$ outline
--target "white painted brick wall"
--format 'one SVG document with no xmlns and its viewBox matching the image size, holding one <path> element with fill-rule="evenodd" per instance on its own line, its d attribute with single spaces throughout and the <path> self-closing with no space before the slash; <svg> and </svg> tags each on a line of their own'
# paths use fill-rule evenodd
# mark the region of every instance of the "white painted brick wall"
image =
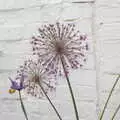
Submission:
<svg viewBox="0 0 120 120">
<path fill-rule="evenodd" d="M 16 117 L 21 120 L 25 118 L 24 117 L 19 104 L 18 98 L 16 94 L 12 96 L 7 93 L 9 86 L 8 76 L 14 73 L 15 69 L 31 54 L 30 50 L 29 41 L 31 37 L 36 31 L 39 25 L 46 23 L 58 21 L 67 22 L 74 22 L 80 31 L 88 34 L 90 48 L 88 56 L 88 61 L 82 70 L 74 71 L 70 77 L 71 81 L 74 91 L 77 102 L 79 114 L 80 114 L 80 120 L 96 120 L 96 73 L 94 59 L 94 54 L 92 34 L 92 5 L 87 3 L 85 4 L 77 3 L 77 0 L 76 1 L 70 0 L 44 0 L 40 1 L 34 0 L 19 1 L 15 0 L 7 1 L 2 0 L 0 6 L 0 34 L 1 32 L 0 41 L 0 49 L 1 53 L 0 58 L 0 78 L 1 82 L 0 86 L 0 90 L 2 94 L 0 94 L 0 107 L 1 105 L 0 114 L 0 118 L 6 120 L 10 119 L 11 120 L 16 120 Z M 34 98 L 28 98 L 26 96 L 24 100 L 29 117 L 34 120 L 56 120 L 58 119 L 52 109 L 47 100 L 38 100 Z M 53 97 L 53 101 L 56 106 L 60 112 L 64 120 L 75 120 L 74 112 L 72 107 L 70 95 L 65 81 L 64 79 L 59 81 L 56 92 L 55 97 Z M 75 1 L 76 3 L 71 3 Z"/>
<path fill-rule="evenodd" d="M 120 0 L 96 0 L 96 3 L 90 2 L 93 0 L 0 0 L 0 120 L 16 120 L 16 118 L 23 120 L 24 118 L 23 114 L 20 107 L 17 94 L 13 95 L 12 96 L 8 94 L 9 85 L 8 76 L 14 74 L 16 69 L 31 53 L 31 49 L 29 43 L 30 38 L 36 31 L 39 26 L 44 23 L 53 23 L 58 20 L 64 22 L 74 22 L 80 31 L 87 34 L 89 39 L 89 43 L 90 49 L 88 55 L 88 60 L 86 65 L 81 69 L 73 72 L 70 76 L 71 82 L 74 90 L 80 116 L 80 120 L 96 120 L 97 113 L 96 110 L 100 110 L 103 106 L 107 95 L 114 81 L 116 76 L 112 74 L 117 74 L 120 70 L 120 66 L 119 62 L 120 58 L 120 46 L 119 48 L 120 40 L 119 41 L 120 35 L 119 33 L 120 29 L 120 16 L 119 12 L 120 8 Z M 32 120 L 58 120 L 54 112 L 49 104 L 47 100 L 38 100 L 34 98 L 31 98 L 24 96 L 24 100 L 29 116 Z M 61 114 L 64 119 L 62 120 L 75 120 L 74 112 L 72 108 L 71 100 L 69 94 L 68 87 L 67 87 L 64 79 L 59 81 L 59 84 L 55 95 L 53 98 L 53 102 L 57 107 Z M 110 113 L 114 110 L 117 104 L 119 103 L 120 97 L 118 93 L 120 89 L 118 87 L 105 115 L 104 120 L 109 120 Z M 120 120 L 117 117 L 116 120 Z M 89 3 L 84 3 L 87 1 Z"/>
<path fill-rule="evenodd" d="M 97 82 L 97 89 L 99 106 L 99 110 L 102 109 L 105 102 L 106 98 L 112 87 L 113 83 L 114 83 L 118 73 L 120 73 L 120 50 L 120 33 L 119 35 L 120 27 L 120 13 L 119 15 L 120 7 L 120 0 L 97 0 L 96 3 L 96 26 L 96 31 L 95 38 L 97 42 L 97 58 L 99 58 L 98 62 L 96 63 L 99 63 L 97 69 L 98 73 Z M 119 83 L 111 99 L 105 114 L 103 120 L 109 120 L 113 114 L 113 113 L 120 102 L 120 96 L 119 92 L 120 90 L 120 86 L 119 88 L 120 83 Z M 120 112 L 119 112 L 115 119 L 115 120 L 119 120 L 120 118 Z"/>
</svg>

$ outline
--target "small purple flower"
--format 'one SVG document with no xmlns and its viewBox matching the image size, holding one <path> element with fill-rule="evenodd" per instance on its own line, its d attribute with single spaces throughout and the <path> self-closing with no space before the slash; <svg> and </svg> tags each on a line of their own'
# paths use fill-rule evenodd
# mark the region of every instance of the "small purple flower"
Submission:
<svg viewBox="0 0 120 120">
<path fill-rule="evenodd" d="M 11 84 L 11 89 L 18 90 L 19 91 L 25 88 L 24 84 L 23 86 L 23 81 L 21 80 L 19 84 L 18 81 L 14 80 L 12 80 L 9 76 L 9 81 L 10 79 L 12 86 Z"/>
<path fill-rule="evenodd" d="M 25 74 L 24 67 L 22 66 L 20 66 L 20 68 L 17 72 L 16 76 L 14 80 L 10 77 L 9 78 L 10 82 L 11 80 L 11 87 L 9 88 L 16 90 L 21 91 L 19 90 L 25 89 L 25 83 L 24 85 L 25 79 L 27 76 Z"/>
</svg>

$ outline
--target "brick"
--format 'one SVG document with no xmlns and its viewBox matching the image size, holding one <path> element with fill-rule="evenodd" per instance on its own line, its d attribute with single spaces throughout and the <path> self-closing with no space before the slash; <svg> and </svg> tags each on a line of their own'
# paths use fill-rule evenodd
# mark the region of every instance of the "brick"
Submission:
<svg viewBox="0 0 120 120">
<path fill-rule="evenodd" d="M 81 3 L 82 4 L 86 3 L 90 3 L 94 1 L 95 0 L 63 0 L 66 2 L 71 2 L 79 4 Z"/>
<path fill-rule="evenodd" d="M 79 70 L 74 70 L 74 71 L 70 73 L 69 77 L 70 81 L 73 85 L 80 85 L 81 87 L 84 86 L 88 86 L 95 87 L 96 83 L 96 74 L 95 70 L 91 70 L 81 69 L 77 69 Z M 66 79 L 64 78 L 60 78 L 62 79 L 59 79 L 58 83 L 59 85 L 63 85 L 66 84 Z"/>
<path fill-rule="evenodd" d="M 12 1 L 6 0 L 1 0 L 0 3 L 0 10 L 2 11 L 6 9 L 9 10 L 7 11 L 14 10 L 25 9 L 31 7 L 38 6 L 46 4 L 54 4 L 62 2 L 62 0 L 50 0 L 52 1 L 46 0 L 40 0 L 42 1 L 34 0 L 25 0 L 27 1 L 21 0 L 22 1 L 16 0 L 17 1 L 11 0 Z"/>
<path fill-rule="evenodd" d="M 53 5 L 47 5 L 41 8 L 38 7 L 36 8 L 25 10 L 20 11 L 16 12 L 1 13 L 0 16 L 1 17 L 0 24 L 1 24 L 0 28 L 1 34 L 2 32 L 0 40 L 15 40 L 28 39 L 35 33 L 39 26 L 41 26 L 42 23 L 53 23 L 57 20 L 63 21 L 68 23 L 70 22 L 74 22 L 79 28 L 82 33 L 86 33 L 87 35 L 91 37 L 91 6 L 87 5 L 66 4 L 61 5 L 62 4 L 59 4 L 55 6 Z M 72 9 L 72 12 L 70 12 L 70 9 Z M 88 26 L 86 27 L 82 26 L 84 25 Z M 41 9 L 41 12 L 38 11 Z M 82 12 L 84 9 L 84 13 Z M 58 15 L 59 13 L 59 17 Z M 63 9 L 65 10 L 62 10 Z"/>
<path fill-rule="evenodd" d="M 81 119 L 87 119 L 89 117 L 93 117 L 93 119 L 96 113 L 95 112 L 95 104 L 94 103 L 79 101 L 78 103 L 77 101 L 77 106 L 80 118 Z M 74 110 L 72 106 L 72 102 L 70 103 L 62 101 L 64 102 L 60 103 L 60 110 L 62 114 L 62 116 L 68 116 L 72 118 L 73 116 L 75 120 L 74 111 Z M 90 109 L 93 108 L 94 109 L 91 113 Z M 62 112 L 63 110 L 67 112 Z"/>
<path fill-rule="evenodd" d="M 94 87 L 84 86 L 82 86 L 82 87 L 78 85 L 79 86 L 75 85 L 72 85 L 73 90 L 75 95 L 76 100 L 80 100 L 84 101 L 82 100 L 87 101 L 94 101 L 95 99 L 96 94 L 95 89 Z M 62 101 L 65 100 L 70 100 L 71 97 L 70 96 L 69 90 L 67 84 L 65 85 L 63 87 L 63 85 L 59 87 L 57 87 L 56 94 L 55 100 L 56 99 L 57 100 L 58 99 Z"/>
</svg>

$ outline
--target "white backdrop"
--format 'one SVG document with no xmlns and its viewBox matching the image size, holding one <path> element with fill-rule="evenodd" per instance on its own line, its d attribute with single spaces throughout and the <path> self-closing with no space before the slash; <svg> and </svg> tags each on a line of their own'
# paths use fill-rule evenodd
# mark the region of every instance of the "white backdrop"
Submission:
<svg viewBox="0 0 120 120">
<path fill-rule="evenodd" d="M 32 35 L 36 32 L 39 26 L 45 23 L 54 23 L 58 21 L 69 23 L 75 23 L 77 28 L 83 33 L 86 33 L 88 36 L 89 48 L 87 64 L 81 69 L 73 72 L 70 76 L 71 81 L 75 94 L 79 111 L 80 120 L 96 120 L 98 111 L 103 107 L 105 101 L 105 97 L 108 93 L 120 69 L 120 65 L 119 63 L 120 57 L 119 52 L 120 54 L 120 39 L 119 41 L 120 36 L 119 32 L 120 26 L 120 14 L 118 13 L 120 9 L 120 0 L 97 0 L 95 3 L 90 0 L 82 0 L 83 2 L 82 4 L 80 0 L 0 0 L 0 120 L 16 120 L 16 118 L 19 120 L 24 120 L 24 118 L 19 102 L 17 93 L 13 95 L 9 95 L 8 91 L 10 83 L 8 79 L 9 76 L 12 75 L 23 61 L 31 55 L 31 48 L 29 43 Z M 49 104 L 46 100 L 39 100 L 35 98 L 31 98 L 23 95 L 27 111 L 30 119 L 35 120 L 58 120 L 54 112 Z M 53 101 L 57 108 L 60 112 L 64 120 L 75 120 L 74 112 L 72 107 L 71 100 L 69 93 L 68 88 L 64 79 L 60 79 L 58 84 L 56 92 L 53 98 Z M 109 120 L 110 113 L 115 109 L 120 100 L 118 92 L 119 92 L 119 86 L 114 95 L 104 117 L 104 120 Z M 83 3 L 86 1 L 88 3 Z M 118 118 L 115 119 L 118 120 Z"/>
</svg>

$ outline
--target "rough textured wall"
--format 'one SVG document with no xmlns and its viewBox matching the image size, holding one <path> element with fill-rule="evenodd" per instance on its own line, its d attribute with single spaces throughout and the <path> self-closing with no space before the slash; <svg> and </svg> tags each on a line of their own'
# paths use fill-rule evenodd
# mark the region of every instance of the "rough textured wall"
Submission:
<svg viewBox="0 0 120 120">
<path fill-rule="evenodd" d="M 120 8 L 120 0 L 97 0 L 96 3 L 96 33 L 95 38 L 97 42 L 97 49 L 96 49 L 98 57 L 97 55 L 97 76 L 97 87 L 99 107 L 100 109 L 103 108 L 106 98 L 111 89 L 114 82 L 118 75 L 117 75 L 120 71 L 120 33 L 119 35 L 120 29 L 120 12 L 119 14 Z M 109 120 L 116 108 L 120 102 L 120 93 L 119 95 L 120 89 L 119 84 L 118 84 L 108 106 L 103 120 Z M 119 120 L 120 118 L 120 112 L 118 112 L 118 114 L 115 119 L 115 120 Z"/>
<path fill-rule="evenodd" d="M 104 41 L 99 43 L 105 45 L 101 50 L 104 55 L 104 60 L 105 65 L 101 64 L 101 74 L 104 66 L 106 71 L 107 70 L 109 51 L 111 51 L 110 53 L 117 56 L 117 52 L 113 53 L 118 49 L 118 40 L 112 41 L 114 38 L 112 34 L 111 35 L 112 31 L 111 26 L 113 29 L 113 33 L 118 32 L 118 29 L 115 29 L 114 26 L 117 28 L 117 23 L 115 19 L 109 20 L 108 17 L 112 18 L 116 15 L 118 19 L 117 13 L 110 16 L 106 13 L 112 9 L 108 9 L 107 3 L 105 0 L 97 0 L 101 3 L 97 3 L 98 7 L 98 15 L 95 15 L 95 10 L 93 4 L 95 3 L 88 1 L 88 3 L 83 0 L 84 2 L 81 3 L 81 0 L 0 0 L 0 119 L 3 120 L 17 120 L 15 119 L 23 120 L 24 118 L 19 102 L 17 93 L 13 95 L 8 94 L 9 85 L 8 76 L 13 74 L 19 66 L 31 53 L 31 49 L 29 44 L 31 37 L 36 31 L 41 24 L 48 23 L 53 23 L 56 21 L 60 21 L 68 23 L 75 23 L 77 27 L 82 33 L 86 33 L 88 35 L 89 43 L 89 48 L 87 64 L 81 69 L 73 72 L 70 76 L 71 81 L 74 91 L 77 102 L 80 118 L 80 120 L 96 120 L 96 78 L 100 83 L 100 90 L 103 91 L 106 87 L 102 81 L 107 77 L 111 79 L 110 75 L 102 74 L 100 78 L 96 77 L 96 64 L 97 63 L 97 68 L 99 69 L 99 65 L 97 61 L 96 63 L 96 57 L 95 45 L 96 41 L 94 41 L 94 35 L 97 33 L 94 30 L 94 17 L 97 16 L 97 24 L 99 31 L 96 31 L 101 35 L 95 37 L 97 41 Z M 47 100 L 38 100 L 34 98 L 23 96 L 26 107 L 29 117 L 33 120 L 58 120 L 54 112 L 49 104 Z M 54 97 L 53 98 L 54 103 L 57 107 L 61 114 L 64 119 L 62 120 L 75 120 L 74 112 L 72 107 L 71 100 L 69 93 L 68 88 L 64 79 L 61 79 L 58 86 Z M 109 46 L 116 45 L 115 50 L 114 48 L 113 52 Z M 115 38 L 118 39 L 120 35 L 116 34 Z M 106 17 L 105 21 L 99 16 Z M 107 7 L 105 10 L 104 6 L 104 2 Z M 109 61 L 110 66 L 110 70 L 112 61 Z M 103 1 L 103 10 L 101 6 L 102 2 Z M 110 59 L 116 61 L 119 59 Z M 104 91 L 99 93 L 104 94 Z M 100 74 L 98 69 L 97 73 Z M 109 36 L 112 40 L 110 41 Z M 107 51 L 106 48 L 106 44 L 107 46 Z M 117 7 L 115 10 L 117 11 Z M 108 39 L 108 41 L 104 39 Z M 103 49 L 105 49 L 105 53 Z"/>
</svg>

